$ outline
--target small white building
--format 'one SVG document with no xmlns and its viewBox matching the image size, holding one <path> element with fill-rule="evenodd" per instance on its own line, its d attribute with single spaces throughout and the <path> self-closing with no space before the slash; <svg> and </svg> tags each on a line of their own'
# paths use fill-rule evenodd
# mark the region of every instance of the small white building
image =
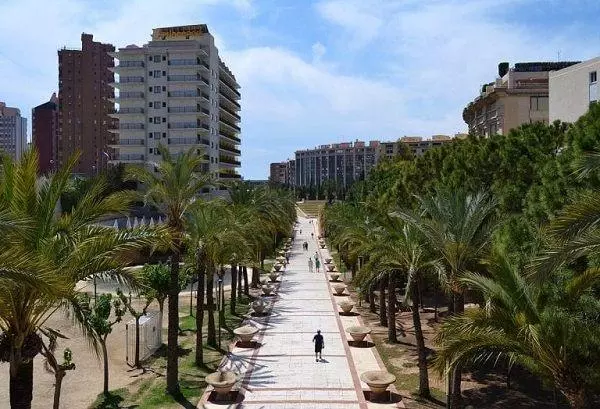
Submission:
<svg viewBox="0 0 600 409">
<path fill-rule="evenodd" d="M 0 151 L 4 152 L 11 156 L 14 159 L 19 160 L 27 147 L 27 119 L 22 117 L 18 108 L 7 107 L 4 102 L 0 102 Z"/>
<path fill-rule="evenodd" d="M 590 104 L 600 100 L 598 85 L 598 79 L 600 72 L 600 56 L 571 66 L 560 70 L 550 72 L 549 77 L 549 118 L 550 122 L 560 120 L 566 122 L 574 122 L 588 111 Z"/>
</svg>

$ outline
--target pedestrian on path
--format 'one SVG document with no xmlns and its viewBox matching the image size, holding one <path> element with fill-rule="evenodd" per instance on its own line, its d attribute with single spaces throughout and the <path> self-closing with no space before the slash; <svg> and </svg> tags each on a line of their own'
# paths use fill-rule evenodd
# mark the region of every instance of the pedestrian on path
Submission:
<svg viewBox="0 0 600 409">
<path fill-rule="evenodd" d="M 320 261 L 317 257 L 315 260 L 315 262 L 316 272 L 319 273 L 320 271 Z"/>
<path fill-rule="evenodd" d="M 289 264 L 290 252 L 288 251 L 286 251 L 285 254 L 286 263 Z"/>
<path fill-rule="evenodd" d="M 313 264 L 312 257 L 311 259 L 309 256 L 308 261 L 309 272 L 313 272 Z"/>
<path fill-rule="evenodd" d="M 315 233 L 311 232 L 311 238 L 315 239 L 314 238 L 314 234 Z"/>
<path fill-rule="evenodd" d="M 315 345 L 315 361 L 317 362 L 322 359 L 322 349 L 324 349 L 324 339 L 322 335 L 320 330 L 317 330 L 317 334 L 313 337 L 313 342 Z"/>
</svg>

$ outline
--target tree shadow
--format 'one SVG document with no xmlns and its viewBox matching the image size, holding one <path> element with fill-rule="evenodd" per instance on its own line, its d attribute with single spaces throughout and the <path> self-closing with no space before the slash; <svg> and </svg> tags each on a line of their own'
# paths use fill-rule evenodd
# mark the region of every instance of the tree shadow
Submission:
<svg viewBox="0 0 600 409">
<path fill-rule="evenodd" d="M 103 395 L 103 399 L 96 407 L 96 409 L 134 409 L 139 407 L 139 405 L 134 405 L 120 406 L 124 399 L 121 395 L 110 393 Z"/>
</svg>

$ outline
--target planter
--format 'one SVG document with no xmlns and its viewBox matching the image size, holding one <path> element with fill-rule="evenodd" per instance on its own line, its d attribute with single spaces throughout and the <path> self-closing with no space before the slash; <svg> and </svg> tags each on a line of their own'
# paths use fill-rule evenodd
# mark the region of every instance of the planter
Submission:
<svg viewBox="0 0 600 409">
<path fill-rule="evenodd" d="M 239 337 L 242 343 L 247 343 L 251 342 L 254 335 L 258 332 L 258 328 L 248 325 L 244 325 L 233 330 L 234 334 Z"/>
<path fill-rule="evenodd" d="M 267 308 L 268 306 L 269 305 L 259 300 L 256 301 L 252 302 L 251 306 L 255 313 L 259 314 L 263 314 Z"/>
<path fill-rule="evenodd" d="M 367 335 L 371 333 L 371 329 L 369 327 L 363 326 L 351 326 L 346 329 L 346 332 L 348 332 L 354 341 L 359 342 L 363 341 Z"/>
<path fill-rule="evenodd" d="M 331 272 L 335 271 L 335 265 L 331 264 L 327 265 L 327 269 L 330 273 Z"/>
<path fill-rule="evenodd" d="M 280 275 L 275 273 L 271 273 L 270 272 L 269 277 L 272 283 L 276 282 L 279 276 Z"/>
<path fill-rule="evenodd" d="M 360 379 L 368 385 L 371 391 L 374 398 L 381 398 L 385 393 L 387 389 L 390 385 L 396 381 L 396 377 L 392 374 L 386 371 L 374 370 L 376 371 L 368 371 L 361 374 Z"/>
<path fill-rule="evenodd" d="M 337 295 L 343 295 L 344 292 L 346 288 L 346 286 L 342 284 L 337 284 L 332 287 Z"/>
<path fill-rule="evenodd" d="M 341 309 L 342 309 L 343 313 L 347 313 L 346 314 L 350 313 L 353 308 L 355 304 L 351 302 L 347 301 L 343 301 L 338 304 Z"/>
<path fill-rule="evenodd" d="M 264 295 L 271 295 L 273 291 L 274 290 L 272 286 L 268 285 L 263 285 L 262 287 L 262 291 Z"/>
<path fill-rule="evenodd" d="M 282 267 L 282 265 L 280 264 L 274 264 L 274 266 L 273 266 L 275 270 L 276 271 L 280 271 Z"/>
<path fill-rule="evenodd" d="M 234 372 L 230 371 L 220 371 L 209 374 L 205 378 L 205 382 L 213 387 L 217 395 L 217 399 L 218 399 L 229 393 L 237 381 L 237 376 Z"/>
<path fill-rule="evenodd" d="M 332 258 L 325 258 L 325 264 L 331 264 L 333 260 Z"/>
<path fill-rule="evenodd" d="M 330 275 L 330 279 L 333 281 L 338 281 L 340 274 L 338 273 L 333 273 L 331 274 Z"/>
</svg>

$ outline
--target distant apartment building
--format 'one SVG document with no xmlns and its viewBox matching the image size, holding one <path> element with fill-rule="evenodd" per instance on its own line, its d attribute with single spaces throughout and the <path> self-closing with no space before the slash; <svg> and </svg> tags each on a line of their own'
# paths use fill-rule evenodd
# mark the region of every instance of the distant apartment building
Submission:
<svg viewBox="0 0 600 409">
<path fill-rule="evenodd" d="M 58 126 L 58 98 L 54 92 L 49 101 L 33 108 L 32 113 L 32 143 L 39 155 L 39 172 L 43 174 L 56 170 L 55 165 L 57 160 Z"/>
<path fill-rule="evenodd" d="M 272 183 L 290 186 L 295 186 L 295 160 L 285 160 L 287 161 L 271 163 L 270 165 L 269 180 Z"/>
<path fill-rule="evenodd" d="M 280 162 L 271 163 L 270 165 L 269 182 L 277 184 L 286 184 L 288 180 L 288 161 Z"/>
<path fill-rule="evenodd" d="M 468 126 L 470 133 L 487 137 L 496 134 L 506 135 L 512 129 L 526 123 L 542 122 L 549 123 L 549 79 L 550 71 L 560 70 L 578 63 L 576 62 L 528 62 L 524 63 L 517 63 L 510 69 L 507 63 L 500 63 L 498 69 L 498 78 L 493 82 L 483 85 L 479 95 L 463 109 L 463 118 Z"/>
<path fill-rule="evenodd" d="M 328 180 L 332 180 L 342 186 L 348 186 L 354 182 L 366 178 L 369 172 L 376 165 L 379 142 L 373 141 L 366 143 L 361 141 L 321 145 L 314 149 L 295 151 L 295 186 L 317 186 Z"/>
<path fill-rule="evenodd" d="M 19 160 L 26 149 L 27 145 L 27 119 L 22 117 L 18 108 L 8 107 L 4 102 L 0 102 L 0 152 L 6 153 L 14 159 Z"/>
<path fill-rule="evenodd" d="M 113 69 L 120 79 L 112 84 L 119 92 L 114 99 L 119 108 L 112 116 L 119 119 L 119 126 L 113 130 L 117 138 L 113 146 L 117 152 L 111 159 L 116 163 L 135 163 L 152 168 L 160 160 L 159 145 L 165 146 L 174 155 L 194 148 L 205 156 L 204 171 L 209 172 L 217 179 L 226 181 L 237 180 L 241 178 L 237 170 L 240 166 L 240 88 L 233 74 L 221 59 L 207 25 L 198 25 L 154 28 L 150 42 L 142 46 L 130 45 L 111 54 L 120 62 Z"/>
<path fill-rule="evenodd" d="M 600 73 L 600 56 L 593 59 L 576 64 L 560 70 L 554 71 L 549 74 L 549 119 L 551 122 L 557 120 L 568 122 L 574 122 L 588 111 L 590 104 L 600 101 L 600 93 L 598 85 L 598 77 Z"/>
<path fill-rule="evenodd" d="M 421 156 L 429 149 L 440 146 L 453 140 L 449 135 L 434 135 L 429 139 L 425 139 L 421 137 L 413 136 L 405 136 L 394 142 L 380 142 L 378 152 L 378 161 L 384 158 L 391 158 L 399 156 L 406 153 L 410 153 L 413 157 L 417 156 Z"/>
<path fill-rule="evenodd" d="M 75 173 L 92 175 L 108 167 L 108 159 L 111 153 L 109 146 L 115 143 L 115 136 L 109 130 L 115 127 L 116 121 L 109 116 L 114 109 L 111 99 L 115 93 L 110 85 L 114 80 L 114 75 L 111 70 L 114 65 L 114 58 L 108 54 L 115 50 L 114 46 L 93 41 L 93 35 L 83 33 L 81 37 L 82 46 L 81 50 L 64 48 L 58 51 L 59 71 L 59 121 L 57 151 L 57 166 L 64 165 L 77 150 L 81 153 L 79 159 L 74 168 Z"/>
</svg>

